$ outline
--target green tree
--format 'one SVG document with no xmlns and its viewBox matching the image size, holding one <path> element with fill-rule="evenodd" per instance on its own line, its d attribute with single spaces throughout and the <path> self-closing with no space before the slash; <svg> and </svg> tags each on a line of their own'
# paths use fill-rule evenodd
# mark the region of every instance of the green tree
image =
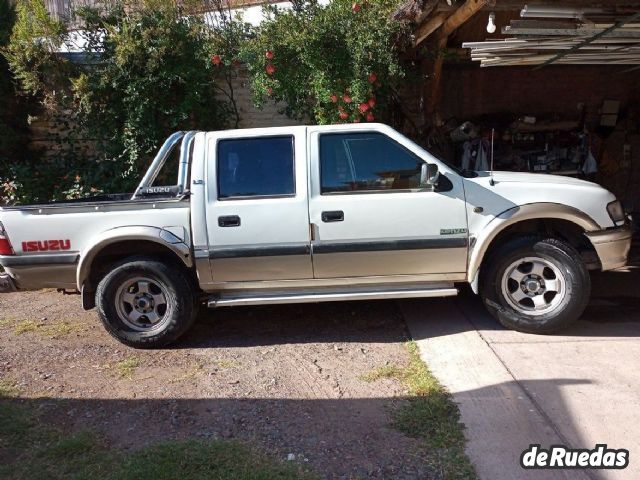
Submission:
<svg viewBox="0 0 640 480">
<path fill-rule="evenodd" d="M 74 38 L 63 24 L 48 16 L 42 0 L 20 0 L 17 5 L 17 22 L 6 56 L 23 89 L 41 96 L 46 106 L 67 121 L 73 131 L 69 142 L 91 139 L 93 155 L 87 155 L 77 148 L 62 149 L 58 158 L 44 162 L 39 167 L 56 167 L 54 183 L 58 188 L 47 193 L 55 198 L 81 196 L 97 189 L 104 192 L 131 191 L 160 145 L 170 132 L 194 128 L 215 130 L 226 127 L 230 116 L 229 104 L 217 96 L 219 86 L 210 54 L 211 30 L 201 15 L 194 15 L 188 4 L 178 8 L 172 0 L 149 0 L 132 4 L 114 3 L 101 9 L 83 7 L 73 12 L 73 22 L 81 28 L 82 38 Z M 79 48 L 79 57 L 72 63 L 57 51 L 72 43 Z"/>
<path fill-rule="evenodd" d="M 267 18 L 258 29 L 256 36 L 248 41 L 243 49 L 243 59 L 247 62 L 251 75 L 255 102 L 260 107 L 268 98 L 286 103 L 285 111 L 290 117 L 310 119 L 320 124 L 371 121 L 386 119 L 399 81 L 406 75 L 398 53 L 406 43 L 409 31 L 406 24 L 391 19 L 391 13 L 397 5 L 397 0 L 336 0 L 321 6 L 314 0 L 295 1 L 292 9 L 283 9 L 276 6 L 265 7 Z"/>
</svg>

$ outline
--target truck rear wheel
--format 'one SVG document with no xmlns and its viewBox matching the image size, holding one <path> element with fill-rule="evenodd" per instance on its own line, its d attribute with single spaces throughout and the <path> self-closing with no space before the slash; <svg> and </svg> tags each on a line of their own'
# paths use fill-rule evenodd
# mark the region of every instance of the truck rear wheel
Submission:
<svg viewBox="0 0 640 480">
<path fill-rule="evenodd" d="M 567 327 L 581 316 L 588 302 L 590 294 L 590 277 L 579 252 L 565 242 L 553 238 L 531 237 L 521 237 L 508 242 L 492 254 L 484 266 L 481 285 L 483 301 L 491 314 L 508 328 L 527 333 L 551 333 Z"/>
<path fill-rule="evenodd" d="M 191 284 L 183 269 L 173 264 L 146 258 L 130 258 L 117 266 L 101 280 L 96 291 L 96 304 L 99 316 L 107 331 L 122 343 L 137 348 L 151 348 L 164 346 L 174 341 L 189 329 L 195 318 L 196 308 Z"/>
</svg>

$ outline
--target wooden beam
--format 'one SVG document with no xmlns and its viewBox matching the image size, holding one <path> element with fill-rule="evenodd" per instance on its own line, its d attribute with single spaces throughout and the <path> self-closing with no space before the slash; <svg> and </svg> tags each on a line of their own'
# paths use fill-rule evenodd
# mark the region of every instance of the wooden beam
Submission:
<svg viewBox="0 0 640 480">
<path fill-rule="evenodd" d="M 443 25 L 446 20 L 449 16 L 447 13 L 439 13 L 429 18 L 416 29 L 414 33 L 415 40 L 414 41 L 414 47 L 416 47 L 432 34 L 434 32 Z"/>
<path fill-rule="evenodd" d="M 441 12 L 434 15 L 429 18 L 416 29 L 414 35 L 414 47 L 416 47 L 432 34 L 438 30 L 438 38 L 447 37 L 479 11 L 488 4 L 494 4 L 496 0 L 466 0 L 465 3 L 452 13 L 446 12 Z"/>
<path fill-rule="evenodd" d="M 466 2 L 447 18 L 446 22 L 442 25 L 442 29 L 439 33 L 439 37 L 447 37 L 483 8 L 491 0 L 466 0 Z"/>
<path fill-rule="evenodd" d="M 416 16 L 415 21 L 418 25 L 422 23 L 426 20 L 437 6 L 440 0 L 428 0 L 425 4 L 425 6 L 421 12 Z"/>
</svg>

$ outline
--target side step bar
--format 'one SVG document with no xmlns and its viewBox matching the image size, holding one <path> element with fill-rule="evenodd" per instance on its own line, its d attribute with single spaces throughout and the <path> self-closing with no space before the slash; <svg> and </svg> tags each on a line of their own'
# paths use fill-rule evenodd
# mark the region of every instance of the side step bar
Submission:
<svg viewBox="0 0 640 480">
<path fill-rule="evenodd" d="M 408 289 L 346 292 L 324 292 L 320 293 L 298 292 L 283 294 L 264 294 L 256 296 L 240 295 L 234 297 L 230 294 L 214 298 L 208 298 L 207 303 L 209 308 L 228 306 L 240 306 L 298 303 L 306 303 L 336 301 L 371 300 L 390 299 L 415 298 L 440 297 L 455 296 L 459 291 L 455 288 L 434 288 L 428 289 L 422 288 L 420 289 Z"/>
</svg>

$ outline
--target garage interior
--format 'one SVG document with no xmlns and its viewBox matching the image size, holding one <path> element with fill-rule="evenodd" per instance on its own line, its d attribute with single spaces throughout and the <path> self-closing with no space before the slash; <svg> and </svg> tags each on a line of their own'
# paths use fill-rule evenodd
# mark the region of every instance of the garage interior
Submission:
<svg viewBox="0 0 640 480">
<path fill-rule="evenodd" d="M 530 2 L 506 0 L 409 0 L 396 11 L 395 18 L 410 20 L 415 26 L 413 39 L 416 59 L 420 59 L 422 78 L 419 89 L 421 123 L 428 126 L 423 137 L 432 148 L 457 166 L 473 170 L 490 169 L 492 153 L 494 169 L 567 175 L 598 182 L 616 194 L 630 213 L 640 216 L 640 1 L 540 1 Z"/>
</svg>

